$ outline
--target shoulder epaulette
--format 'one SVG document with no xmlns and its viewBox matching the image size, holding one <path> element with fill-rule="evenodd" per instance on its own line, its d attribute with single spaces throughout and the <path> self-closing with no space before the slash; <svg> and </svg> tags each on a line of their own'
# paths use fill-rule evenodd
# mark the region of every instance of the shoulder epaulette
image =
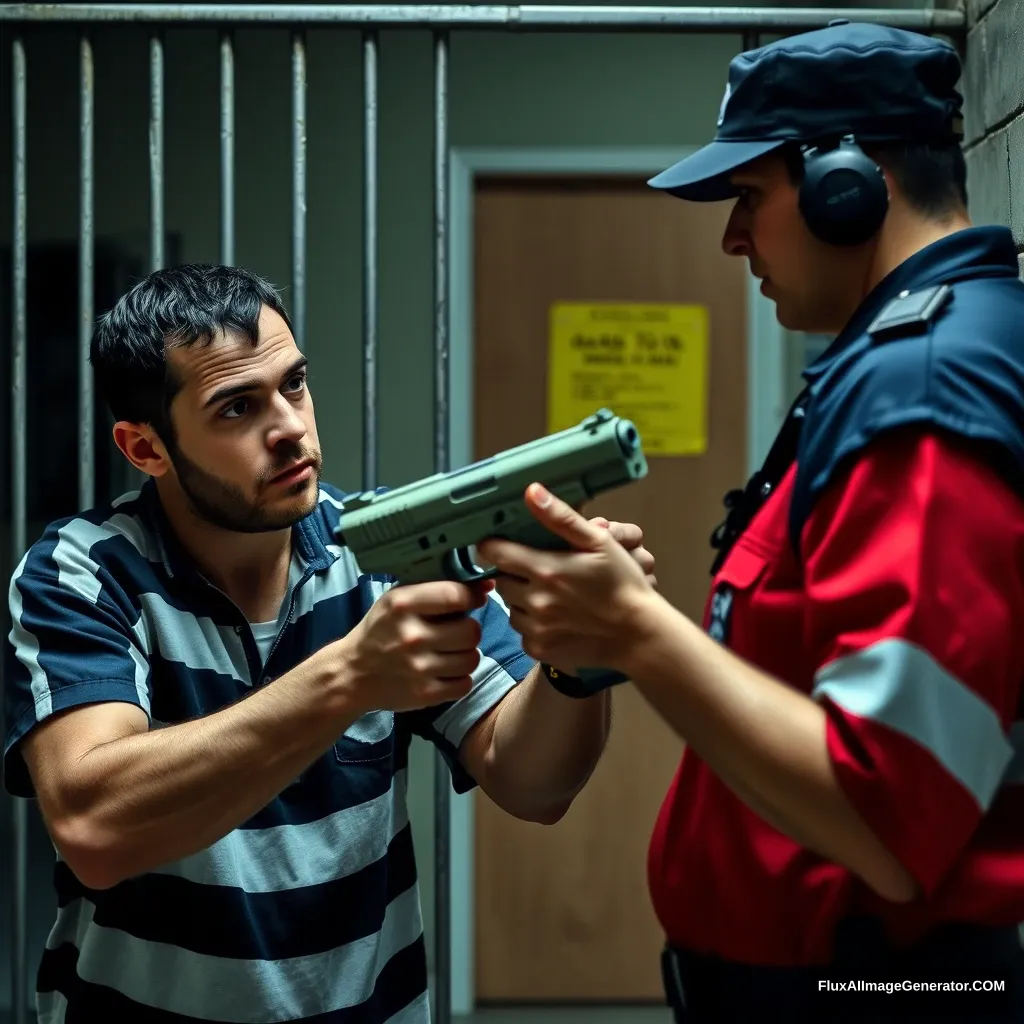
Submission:
<svg viewBox="0 0 1024 1024">
<path fill-rule="evenodd" d="M 952 291 L 946 283 L 912 292 L 905 291 L 885 305 L 868 328 L 868 333 L 874 340 L 879 342 L 920 333 L 925 330 L 937 314 L 952 299 Z"/>
</svg>

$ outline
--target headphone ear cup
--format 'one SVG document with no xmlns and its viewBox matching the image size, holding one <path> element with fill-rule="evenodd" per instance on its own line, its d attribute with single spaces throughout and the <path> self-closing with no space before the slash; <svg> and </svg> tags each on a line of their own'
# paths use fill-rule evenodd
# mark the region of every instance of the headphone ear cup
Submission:
<svg viewBox="0 0 1024 1024">
<path fill-rule="evenodd" d="M 823 242 L 839 246 L 857 245 L 867 241 L 881 228 L 887 214 L 889 202 L 888 191 L 881 168 L 853 142 L 844 140 L 838 147 L 826 150 L 813 148 L 804 152 L 804 174 L 799 194 L 799 208 L 810 231 Z"/>
</svg>

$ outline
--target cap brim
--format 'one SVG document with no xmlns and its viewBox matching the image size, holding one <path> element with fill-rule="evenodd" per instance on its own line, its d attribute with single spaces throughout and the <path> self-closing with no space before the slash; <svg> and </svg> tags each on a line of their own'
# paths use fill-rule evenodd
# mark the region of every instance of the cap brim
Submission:
<svg viewBox="0 0 1024 1024">
<path fill-rule="evenodd" d="M 729 178 L 730 174 L 740 167 L 783 146 L 786 140 L 726 141 L 716 140 L 650 179 L 647 184 L 679 198 L 699 202 L 720 201 L 738 196 L 738 191 Z"/>
</svg>

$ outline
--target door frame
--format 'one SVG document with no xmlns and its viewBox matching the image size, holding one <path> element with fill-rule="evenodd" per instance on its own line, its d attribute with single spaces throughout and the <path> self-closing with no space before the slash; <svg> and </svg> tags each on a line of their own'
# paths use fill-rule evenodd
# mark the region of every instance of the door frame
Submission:
<svg viewBox="0 0 1024 1024">
<path fill-rule="evenodd" d="M 650 148 L 613 147 L 577 148 L 452 147 L 449 160 L 449 404 L 450 462 L 453 469 L 467 465 L 472 458 L 474 396 L 473 391 L 473 202 L 476 176 L 497 173 L 546 173 L 578 176 L 632 173 L 652 176 L 693 151 L 696 147 Z M 748 468 L 751 473 L 760 464 L 785 415 L 785 348 L 783 332 L 775 317 L 774 305 L 760 294 L 756 278 L 749 274 L 747 359 L 748 429 L 747 436 Z M 451 981 L 452 1013 L 469 1014 L 475 1007 L 474 850 L 473 794 L 450 795 Z"/>
</svg>

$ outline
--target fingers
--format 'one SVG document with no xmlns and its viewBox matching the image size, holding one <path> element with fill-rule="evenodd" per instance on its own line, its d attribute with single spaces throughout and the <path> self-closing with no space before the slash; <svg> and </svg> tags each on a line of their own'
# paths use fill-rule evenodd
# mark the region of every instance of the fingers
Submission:
<svg viewBox="0 0 1024 1024">
<path fill-rule="evenodd" d="M 393 611 L 428 617 L 453 615 L 471 611 L 483 606 L 487 599 L 487 595 L 494 586 L 493 581 L 489 580 L 467 584 L 444 580 L 399 586 L 389 590 L 382 599 L 388 601 Z"/>
<path fill-rule="evenodd" d="M 504 576 L 498 583 L 498 592 L 505 604 L 511 609 L 525 610 L 528 603 L 528 597 L 531 591 L 530 584 L 524 580 Z"/>
<path fill-rule="evenodd" d="M 461 615 L 456 618 L 447 618 L 437 620 L 414 616 L 408 616 L 399 623 L 400 646 L 411 653 L 429 650 L 444 653 L 466 652 L 475 650 L 480 643 L 482 632 L 480 623 L 474 618 L 468 615 Z"/>
<path fill-rule="evenodd" d="M 421 693 L 422 706 L 428 706 L 455 701 L 467 695 L 472 689 L 473 681 L 471 676 L 467 675 L 460 678 L 430 678 L 424 683 Z"/>
<path fill-rule="evenodd" d="M 645 548 L 641 546 L 631 552 L 634 559 L 639 565 L 646 575 L 652 575 L 655 564 L 655 560 L 653 555 Z"/>
<path fill-rule="evenodd" d="M 640 527 L 631 523 L 610 522 L 607 528 L 612 537 L 621 545 L 628 550 L 633 550 L 641 546 L 643 542 L 643 533 Z"/>
<path fill-rule="evenodd" d="M 656 582 L 653 576 L 653 571 L 655 564 L 655 558 L 643 545 L 643 532 L 639 526 L 629 523 L 610 522 L 607 528 L 612 537 L 624 548 L 629 551 L 634 559 L 639 565 L 652 584 L 656 589 Z"/>
<path fill-rule="evenodd" d="M 515 609 L 510 610 L 510 627 L 520 635 L 523 651 L 530 657 L 540 661 L 547 660 L 543 655 L 545 651 L 558 642 L 558 637 L 565 637 L 565 630 L 544 620 L 543 616 L 539 619 L 531 614 Z"/>
<path fill-rule="evenodd" d="M 592 524 L 573 508 L 538 483 L 529 485 L 525 493 L 525 502 L 532 515 L 553 533 L 561 538 L 578 550 L 599 550 L 605 539 L 605 530 Z"/>
<path fill-rule="evenodd" d="M 504 539 L 489 538 L 477 546 L 478 553 L 506 576 L 519 577 L 523 579 L 532 578 L 552 562 L 545 552 Z"/>
<path fill-rule="evenodd" d="M 422 645 L 438 652 L 448 653 L 477 651 L 482 635 L 481 624 L 475 619 L 467 616 L 459 620 L 429 625 Z"/>
<path fill-rule="evenodd" d="M 453 653 L 441 653 L 435 650 L 425 651 L 413 658 L 411 662 L 412 668 L 424 677 L 454 682 L 469 679 L 480 663 L 480 654 L 477 649 Z"/>
</svg>

